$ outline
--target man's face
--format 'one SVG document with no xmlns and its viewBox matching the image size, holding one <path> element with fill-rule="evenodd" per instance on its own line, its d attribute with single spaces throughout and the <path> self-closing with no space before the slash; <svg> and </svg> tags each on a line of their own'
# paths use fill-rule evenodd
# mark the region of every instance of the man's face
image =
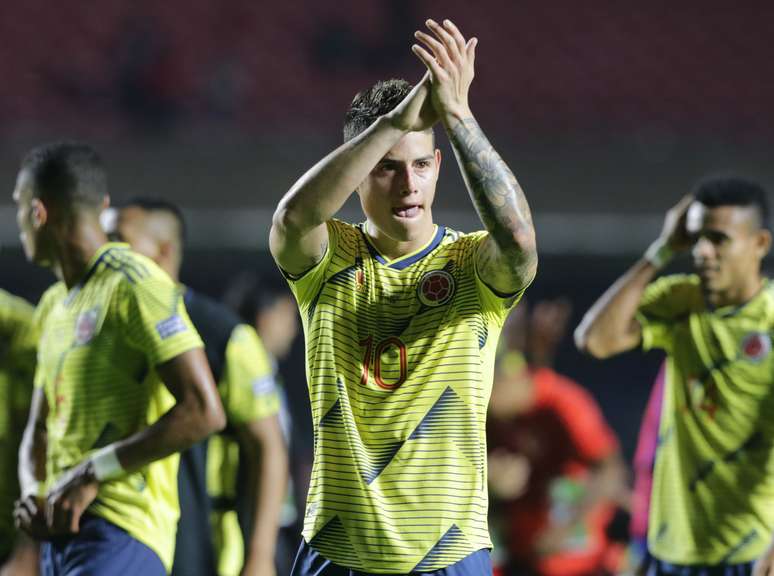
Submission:
<svg viewBox="0 0 774 576">
<path fill-rule="evenodd" d="M 440 151 L 434 148 L 434 139 L 431 132 L 410 132 L 404 136 L 380 161 L 358 188 L 362 208 L 368 219 L 380 232 L 397 241 L 410 241 L 421 237 L 432 225 L 432 214 L 431 210 L 440 166 Z"/>
<path fill-rule="evenodd" d="M 115 236 L 116 239 L 130 244 L 133 250 L 155 261 L 158 261 L 160 250 L 160 246 L 148 229 L 148 215 L 146 211 L 140 208 L 130 206 L 120 210 L 115 221 L 115 230 L 113 234 L 109 231 L 108 232 L 111 236 Z"/>
<path fill-rule="evenodd" d="M 715 304 L 723 301 L 725 296 L 732 296 L 741 292 L 745 286 L 756 279 L 760 272 L 760 263 L 768 250 L 770 237 L 767 231 L 760 229 L 755 211 L 753 207 L 735 206 L 708 207 L 696 201 L 689 209 L 686 222 L 686 228 L 689 235 L 693 240 L 692 256 L 694 266 L 701 280 L 704 290 Z"/>
<path fill-rule="evenodd" d="M 13 192 L 13 199 L 17 206 L 16 218 L 20 233 L 20 238 L 27 260 L 34 263 L 43 264 L 46 259 L 43 254 L 41 235 L 41 227 L 38 221 L 38 214 L 35 206 L 39 201 L 35 199 L 33 191 L 33 179 L 28 170 L 21 170 L 18 175 L 15 188 Z"/>
</svg>

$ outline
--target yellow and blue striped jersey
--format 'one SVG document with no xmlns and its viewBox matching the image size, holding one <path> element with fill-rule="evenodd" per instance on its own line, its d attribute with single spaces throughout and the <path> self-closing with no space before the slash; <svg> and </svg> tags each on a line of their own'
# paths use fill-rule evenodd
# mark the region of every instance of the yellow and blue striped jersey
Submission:
<svg viewBox="0 0 774 576">
<path fill-rule="evenodd" d="M 288 280 L 300 306 L 306 341 L 307 374 L 315 436 L 315 452 L 303 534 L 311 546 L 334 563 L 370 573 L 406 573 L 438 570 L 492 544 L 488 536 L 485 422 L 498 337 L 506 317 L 522 294 L 501 298 L 483 283 L 476 270 L 476 254 L 486 232 L 463 235 L 439 226 L 427 246 L 390 262 L 375 250 L 361 227 L 334 220 L 328 222 L 329 246 L 321 262 L 299 278 Z"/>
<path fill-rule="evenodd" d="M 771 352 L 771 340 L 774 333 L 774 289 L 767 281 L 761 292 L 743 306 L 711 309 L 705 302 L 697 276 L 673 275 L 657 280 L 648 287 L 641 302 L 638 317 L 641 324 L 644 349 L 661 348 L 667 352 L 667 371 L 649 521 L 649 549 L 658 559 L 677 564 L 734 564 L 752 561 L 761 555 L 769 544 L 774 524 L 774 399 L 774 356 Z"/>
<path fill-rule="evenodd" d="M 226 432 L 214 435 L 208 440 L 207 457 L 207 491 L 215 504 L 212 523 L 218 574 L 222 576 L 239 576 L 245 559 L 244 543 L 237 513 L 240 461 L 240 448 L 235 428 L 279 413 L 280 399 L 274 378 L 271 361 L 255 329 L 245 324 L 240 324 L 234 328 L 226 348 L 224 370 L 218 385 L 218 390 L 227 416 L 228 426 Z M 216 506 L 221 501 L 224 506 Z"/>
<path fill-rule="evenodd" d="M 19 487 L 17 477 L 18 452 L 31 401 L 37 344 L 37 334 L 33 324 L 34 307 L 21 298 L 0 290 L 0 471 L 0 554 L 0 562 L 10 551 L 14 543 L 16 532 L 12 515 L 14 502 L 19 496 Z"/>
<path fill-rule="evenodd" d="M 47 485 L 51 485 L 62 473 L 86 458 L 95 450 L 132 435 L 149 426 L 174 405 L 174 399 L 158 377 L 154 367 L 202 344 L 188 317 L 180 291 L 170 278 L 152 261 L 131 251 L 126 244 L 107 243 L 98 250 L 81 282 L 68 291 L 63 283 L 57 283 L 45 293 L 37 310 L 41 334 L 35 385 L 44 389 L 49 408 L 47 423 Z M 118 479 L 101 483 L 97 498 L 88 511 L 120 527 L 155 551 L 169 570 L 171 566 L 178 515 L 177 480 L 178 455 L 173 455 Z"/>
</svg>

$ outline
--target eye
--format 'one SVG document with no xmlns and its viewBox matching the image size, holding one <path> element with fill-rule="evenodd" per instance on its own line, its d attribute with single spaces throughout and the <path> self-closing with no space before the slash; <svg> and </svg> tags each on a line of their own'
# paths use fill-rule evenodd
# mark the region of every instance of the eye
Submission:
<svg viewBox="0 0 774 576">
<path fill-rule="evenodd" d="M 425 169 L 430 167 L 432 163 L 428 160 L 419 160 L 415 162 L 415 167 L 419 168 L 420 169 Z"/>
</svg>

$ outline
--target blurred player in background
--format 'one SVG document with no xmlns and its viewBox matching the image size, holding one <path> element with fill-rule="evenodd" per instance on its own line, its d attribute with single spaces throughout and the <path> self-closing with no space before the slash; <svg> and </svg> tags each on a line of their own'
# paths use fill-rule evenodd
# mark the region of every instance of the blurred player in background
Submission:
<svg viewBox="0 0 774 576">
<path fill-rule="evenodd" d="M 774 525 L 774 363 L 770 342 L 774 325 L 774 290 L 761 272 L 761 261 L 770 249 L 767 193 L 757 183 L 731 177 L 706 180 L 668 212 L 662 233 L 645 254 L 591 307 L 575 334 L 579 347 L 601 359 L 639 346 L 666 350 L 667 368 L 648 529 L 649 575 L 672 574 L 771 574 L 774 549 L 769 545 Z M 655 276 L 677 252 L 691 251 L 695 275 L 669 275 L 654 281 Z M 755 572 L 752 563 L 760 559 Z"/>
<path fill-rule="evenodd" d="M 374 573 L 492 574 L 488 550 L 485 422 L 498 336 L 504 321 L 534 277 L 537 261 L 534 231 L 526 199 L 513 174 L 488 141 L 468 107 L 468 91 L 473 78 L 476 38 L 466 41 L 453 23 L 427 21 L 429 33 L 418 32 L 414 50 L 429 72 L 414 89 L 404 81 L 381 82 L 356 96 L 345 120 L 345 142 L 313 167 L 284 196 L 275 213 L 270 236 L 271 252 L 288 279 L 300 307 L 306 337 L 308 382 L 316 441 L 314 466 L 307 503 L 304 532 L 292 574 L 296 576 Z M 463 235 L 433 223 L 432 206 L 441 160 L 431 128 L 440 121 L 451 143 L 471 198 L 487 231 Z M 355 190 L 367 219 L 356 226 L 333 218 Z"/>
<path fill-rule="evenodd" d="M 605 421 L 595 400 L 583 387 L 552 370 L 554 353 L 566 331 L 571 310 L 568 301 L 540 301 L 528 316 L 524 304 L 509 319 L 505 327 L 493 385 L 488 426 L 489 466 L 492 524 L 500 526 L 506 552 L 503 575 L 592 576 L 616 573 L 621 564 L 624 547 L 608 539 L 607 529 L 614 517 L 618 502 L 627 505 L 626 472 L 614 433 Z"/>
<path fill-rule="evenodd" d="M 205 349 L 227 417 L 227 429 L 183 453 L 180 468 L 180 490 L 181 514 L 173 573 L 185 576 L 217 574 L 223 576 L 273 575 L 276 539 L 287 479 L 287 451 L 278 416 L 280 400 L 274 377 L 273 363 L 252 326 L 245 323 L 224 305 L 182 285 L 181 290 L 186 308 L 205 345 Z M 127 242 L 137 251 L 152 259 L 178 284 L 184 249 L 185 224 L 178 206 L 156 199 L 135 199 L 118 211 L 115 230 L 120 239 Z"/>
<path fill-rule="evenodd" d="M 176 285 L 153 262 L 131 251 L 127 246 L 108 242 L 99 224 L 99 214 L 108 203 L 106 175 L 101 159 L 90 146 L 78 143 L 58 143 L 35 148 L 23 160 L 13 195 L 25 254 L 29 260 L 53 270 L 60 280 L 45 293 L 36 311 L 40 340 L 31 410 L 20 453 L 19 473 L 22 495 L 14 511 L 18 526 L 42 541 L 41 568 L 44 575 L 167 574 L 172 562 L 175 529 L 179 511 L 176 486 L 178 453 L 223 426 L 225 420 L 199 336 L 191 324 Z"/>
<path fill-rule="evenodd" d="M 10 576 L 14 574 L 37 574 L 38 558 L 38 546 L 22 532 L 15 530 L 13 514 L 14 503 L 20 496 L 17 473 L 19 449 L 31 402 L 37 345 L 37 335 L 33 322 L 34 308 L 26 301 L 0 289 L 0 576 Z"/>
<path fill-rule="evenodd" d="M 276 557 L 278 574 L 289 574 L 297 547 L 300 528 L 298 524 L 299 514 L 296 495 L 300 487 L 295 484 L 299 479 L 305 491 L 308 487 L 308 474 L 303 474 L 311 465 L 311 453 L 307 454 L 306 448 L 295 441 L 296 436 L 293 430 L 294 420 L 291 415 L 286 392 L 279 369 L 279 362 L 286 360 L 299 331 L 299 323 L 296 302 L 277 272 L 273 279 L 247 272 L 237 276 L 224 296 L 224 302 L 238 313 L 244 323 L 254 326 L 270 359 L 280 401 L 279 418 L 289 451 L 292 470 L 285 500 L 280 517 L 280 532 L 278 536 Z"/>
</svg>

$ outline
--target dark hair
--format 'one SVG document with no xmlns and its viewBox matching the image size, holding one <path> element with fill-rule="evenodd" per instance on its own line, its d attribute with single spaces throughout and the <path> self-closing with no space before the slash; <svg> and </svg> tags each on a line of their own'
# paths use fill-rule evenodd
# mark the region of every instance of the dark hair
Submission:
<svg viewBox="0 0 774 576">
<path fill-rule="evenodd" d="M 695 200 L 710 208 L 725 206 L 753 207 L 758 214 L 760 227 L 769 228 L 769 211 L 767 193 L 761 185 L 753 181 L 738 177 L 730 176 L 709 178 L 699 183 L 694 193 Z"/>
<path fill-rule="evenodd" d="M 175 204 L 164 199 L 147 197 L 134 197 L 122 206 L 125 208 L 135 207 L 151 213 L 156 212 L 161 212 L 171 215 L 178 223 L 179 237 L 179 241 L 182 247 L 184 245 L 187 237 L 187 226 L 181 209 Z"/>
<path fill-rule="evenodd" d="M 281 278 L 261 276 L 251 271 L 244 271 L 235 278 L 223 296 L 224 303 L 236 312 L 245 323 L 253 325 L 258 314 L 273 305 L 282 298 L 291 297 L 291 294 Z"/>
<path fill-rule="evenodd" d="M 22 160 L 21 169 L 29 172 L 33 179 L 33 196 L 69 207 L 78 205 L 94 209 L 100 208 L 107 193 L 107 175 L 102 159 L 96 151 L 88 144 L 74 141 L 62 141 L 42 145 L 29 151 Z"/>
<path fill-rule="evenodd" d="M 391 79 L 384 81 L 380 81 L 370 88 L 360 92 L 355 96 L 345 117 L 343 133 L 345 143 L 364 131 L 380 117 L 394 109 L 412 90 L 413 86 L 403 79 Z"/>
</svg>

